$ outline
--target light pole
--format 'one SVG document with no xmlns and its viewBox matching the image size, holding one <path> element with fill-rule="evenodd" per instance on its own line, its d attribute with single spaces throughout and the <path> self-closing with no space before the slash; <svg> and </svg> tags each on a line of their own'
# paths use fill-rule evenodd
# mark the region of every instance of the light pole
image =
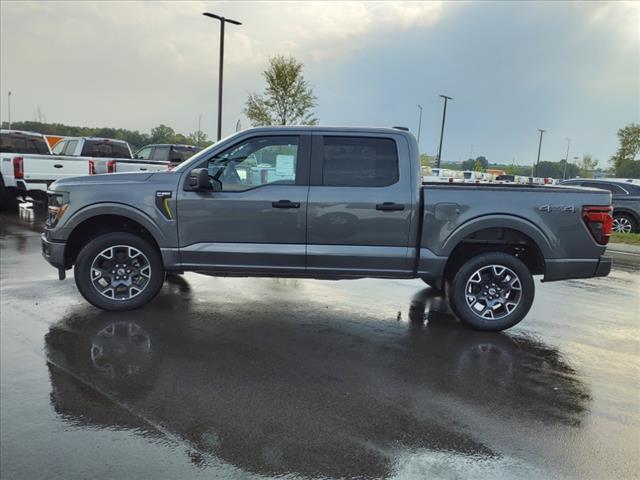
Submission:
<svg viewBox="0 0 640 480">
<path fill-rule="evenodd" d="M 420 104 L 418 104 L 419 112 L 419 122 L 417 138 L 418 145 L 419 147 L 421 128 L 421 122 L 422 118 L 423 108 Z"/>
<path fill-rule="evenodd" d="M 567 149 L 565 157 L 565 162 L 563 174 L 563 181 L 566 177 L 566 173 L 568 160 L 568 156 L 570 145 L 570 138 L 567 138 Z"/>
<path fill-rule="evenodd" d="M 10 104 L 12 92 L 10 91 L 8 91 L 7 95 L 7 99 L 8 117 L 8 129 L 11 129 L 11 102 Z"/>
<path fill-rule="evenodd" d="M 546 130 L 540 129 L 537 130 L 540 132 L 539 143 L 538 153 L 536 163 L 533 165 L 532 170 L 532 177 L 534 177 L 537 172 L 537 166 L 539 162 L 540 158 L 541 151 L 541 147 L 543 134 Z"/>
<path fill-rule="evenodd" d="M 218 98 L 218 115 L 217 136 L 217 140 L 221 139 L 222 106 L 223 76 L 224 43 L 225 23 L 230 23 L 236 25 L 241 25 L 241 22 L 213 14 L 214 13 L 204 12 L 203 15 L 212 18 L 219 20 L 221 25 L 220 32 L 220 43 L 219 66 L 219 75 Z"/>
<path fill-rule="evenodd" d="M 442 121 L 440 140 L 438 152 L 437 164 L 437 168 L 440 168 L 442 150 L 443 138 L 444 129 L 446 116 L 446 112 L 447 104 L 448 100 L 452 100 L 454 98 L 444 95 L 440 95 L 444 100 L 443 114 Z"/>
</svg>

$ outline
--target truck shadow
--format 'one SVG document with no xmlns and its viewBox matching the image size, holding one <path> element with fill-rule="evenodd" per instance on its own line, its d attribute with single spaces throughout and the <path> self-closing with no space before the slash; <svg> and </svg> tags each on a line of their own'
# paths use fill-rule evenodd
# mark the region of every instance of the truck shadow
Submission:
<svg viewBox="0 0 640 480">
<path fill-rule="evenodd" d="M 264 302 L 251 302 L 212 314 L 211 306 L 185 301 L 176 308 L 168 308 L 174 294 L 166 292 L 145 311 L 110 313 L 80 307 L 49 328 L 44 340 L 51 380 L 51 402 L 55 412 L 73 426 L 87 428 L 130 429 L 159 441 L 177 437 L 193 463 L 205 469 L 216 458 L 244 470 L 264 475 L 293 474 L 316 477 L 385 477 L 394 472 L 399 451 L 432 451 L 491 458 L 495 452 L 482 439 L 482 429 L 468 420 L 473 417 L 517 426 L 562 424 L 579 429 L 591 400 L 589 389 L 556 349 L 530 338 L 471 331 L 460 327 L 446 311 L 445 302 L 428 288 L 414 295 L 409 310 L 409 325 L 391 321 L 387 327 L 363 316 L 356 318 L 309 304 L 300 306 L 272 305 L 265 309 Z M 188 282 L 175 276 L 168 288 L 188 292 Z"/>
</svg>

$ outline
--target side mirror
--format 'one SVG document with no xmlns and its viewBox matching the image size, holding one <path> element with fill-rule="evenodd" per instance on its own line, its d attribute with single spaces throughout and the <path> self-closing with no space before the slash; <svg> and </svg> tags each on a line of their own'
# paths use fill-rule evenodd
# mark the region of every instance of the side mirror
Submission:
<svg viewBox="0 0 640 480">
<path fill-rule="evenodd" d="M 198 168 L 190 171 L 189 176 L 189 187 L 195 190 L 212 190 L 209 174 L 207 168 Z"/>
</svg>

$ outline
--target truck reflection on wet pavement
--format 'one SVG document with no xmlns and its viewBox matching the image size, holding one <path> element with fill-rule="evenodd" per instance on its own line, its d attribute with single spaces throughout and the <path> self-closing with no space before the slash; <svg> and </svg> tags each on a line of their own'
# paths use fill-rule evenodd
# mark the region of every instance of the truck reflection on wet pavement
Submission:
<svg viewBox="0 0 640 480">
<path fill-rule="evenodd" d="M 103 312 L 84 303 L 71 279 L 58 283 L 55 272 L 40 258 L 37 220 L 4 216 L 0 241 L 2 248 L 2 478 L 210 478 L 289 477 L 294 478 L 545 478 L 549 477 L 631 478 L 638 475 L 639 376 L 638 365 L 638 262 L 635 258 L 617 260 L 612 277 L 554 284 L 537 284 L 538 296 L 531 313 L 517 329 L 502 333 L 477 332 L 461 326 L 451 314 L 444 299 L 415 281 L 370 280 L 330 282 L 265 279 L 218 279 L 193 275 L 169 276 L 158 298 L 144 309 L 130 312 Z M 602 302 L 602 292 L 608 292 L 609 303 Z"/>
</svg>

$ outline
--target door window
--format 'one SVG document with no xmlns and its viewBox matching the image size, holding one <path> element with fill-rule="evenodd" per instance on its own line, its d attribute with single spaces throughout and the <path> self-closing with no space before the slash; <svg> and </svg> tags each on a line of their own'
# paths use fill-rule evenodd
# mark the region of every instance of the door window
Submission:
<svg viewBox="0 0 640 480">
<path fill-rule="evenodd" d="M 76 153 L 75 152 L 78 142 L 78 140 L 69 140 L 66 145 L 64 149 L 64 154 L 68 156 L 72 156 Z"/>
<path fill-rule="evenodd" d="M 151 155 L 152 147 L 147 147 L 138 151 L 135 156 L 136 159 L 142 159 L 147 160 L 149 159 Z"/>
<path fill-rule="evenodd" d="M 323 150 L 323 185 L 330 186 L 359 187 L 382 187 L 391 185 L 399 181 L 398 160 L 396 145 L 392 139 L 384 138 L 325 136 Z"/>
<path fill-rule="evenodd" d="M 153 153 L 153 160 L 158 161 L 168 161 L 169 159 L 170 146 L 157 146 L 159 147 L 155 147 L 155 149 Z"/>
<path fill-rule="evenodd" d="M 276 184 L 291 185 L 295 184 L 299 145 L 299 136 L 274 136 L 272 137 L 255 137 L 234 146 L 210 160 L 208 166 L 210 175 L 217 178 L 222 183 L 222 191 L 243 191 L 269 184 Z"/>
<path fill-rule="evenodd" d="M 55 144 L 55 145 L 52 150 L 52 154 L 57 155 L 62 155 L 65 147 L 68 141 L 62 140 Z"/>
</svg>

